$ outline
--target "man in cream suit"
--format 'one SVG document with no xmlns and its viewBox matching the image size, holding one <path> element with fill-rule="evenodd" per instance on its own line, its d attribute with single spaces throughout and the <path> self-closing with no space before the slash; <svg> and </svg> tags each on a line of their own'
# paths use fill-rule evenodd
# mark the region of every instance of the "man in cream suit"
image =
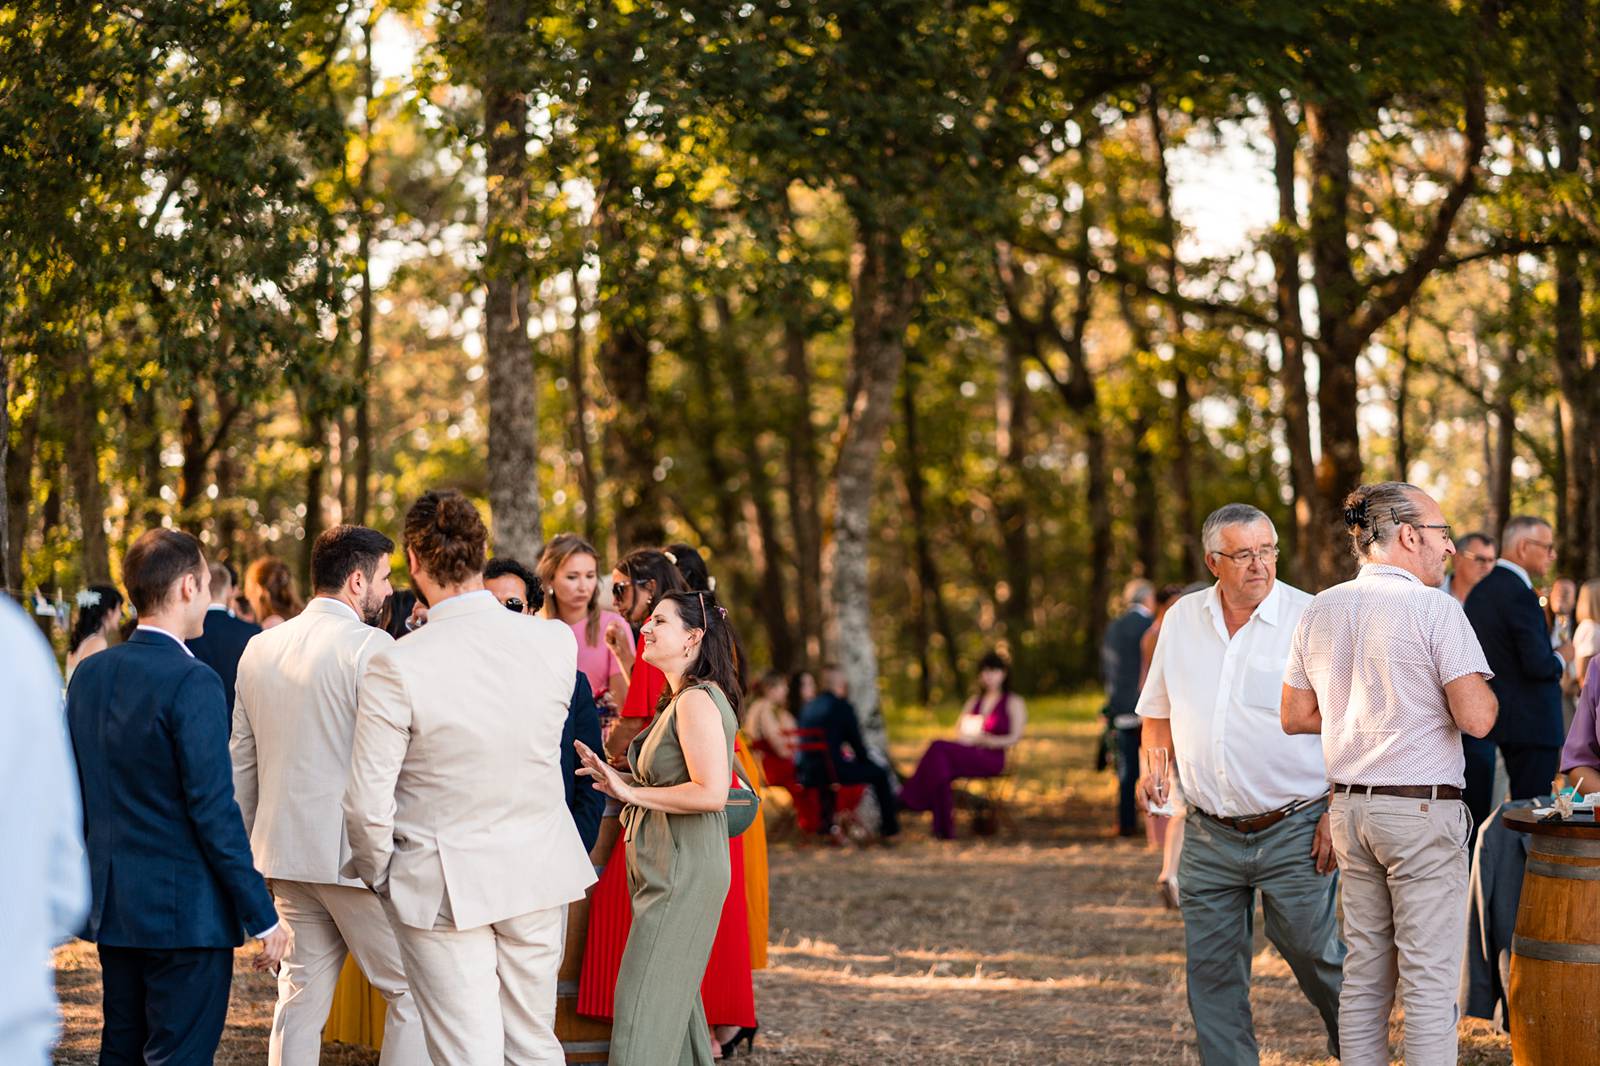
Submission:
<svg viewBox="0 0 1600 1066">
<path fill-rule="evenodd" d="M 321 1037 L 346 953 L 352 953 L 368 979 L 388 1001 L 381 1066 L 412 1066 L 429 1062 L 420 1018 L 405 977 L 398 946 L 379 898 L 357 879 L 339 874 L 350 851 L 339 804 L 347 787 L 356 716 L 358 680 L 369 659 L 394 641 L 375 624 L 389 593 L 391 539 L 372 529 L 340 525 L 322 533 L 312 548 L 312 576 L 316 594 L 300 615 L 252 638 L 238 666 L 232 742 L 235 789 L 259 868 L 269 880 L 279 914 L 294 933 L 293 947 L 279 973 L 279 993 L 269 1044 L 269 1066 L 314 1066 L 320 1059 Z"/>
<path fill-rule="evenodd" d="M 576 666 L 577 645 L 567 625 L 508 611 L 483 586 L 487 530 L 473 505 L 456 492 L 430 492 L 411 506 L 403 535 L 413 582 L 431 605 L 427 625 L 372 657 L 362 679 L 350 785 L 343 801 L 355 872 L 383 897 L 398 939 L 434 1061 L 459 1066 L 564 1062 L 562 1048 L 553 1031 L 558 970 L 563 948 L 565 904 L 581 898 L 595 877 L 565 803 L 559 748 Z"/>
</svg>

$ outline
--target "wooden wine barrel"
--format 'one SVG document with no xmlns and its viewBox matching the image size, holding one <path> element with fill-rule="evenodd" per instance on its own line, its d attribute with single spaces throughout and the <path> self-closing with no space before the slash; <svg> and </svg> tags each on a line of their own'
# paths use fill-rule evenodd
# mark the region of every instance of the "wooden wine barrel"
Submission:
<svg viewBox="0 0 1600 1066">
<path fill-rule="evenodd" d="M 1508 993 L 1513 1059 L 1519 1066 L 1556 1066 L 1595 1059 L 1600 1038 L 1600 827 L 1587 818 L 1561 823 L 1516 824 L 1509 815 L 1527 813 L 1519 811 L 1506 815 L 1507 825 L 1532 833 L 1513 940 Z"/>
<path fill-rule="evenodd" d="M 586 943 L 589 905 L 587 898 L 569 904 L 564 956 L 559 972 L 555 1033 L 564 1048 L 566 1063 L 605 1063 L 609 1057 L 611 1023 L 582 1016 L 577 1013 L 579 978 Z"/>
</svg>

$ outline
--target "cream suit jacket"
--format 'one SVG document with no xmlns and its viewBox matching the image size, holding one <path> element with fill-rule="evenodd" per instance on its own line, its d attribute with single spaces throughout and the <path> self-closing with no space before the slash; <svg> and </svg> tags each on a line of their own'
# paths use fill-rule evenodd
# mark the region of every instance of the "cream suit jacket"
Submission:
<svg viewBox="0 0 1600 1066">
<path fill-rule="evenodd" d="M 465 930 L 577 900 L 596 879 L 565 802 L 560 746 L 576 672 L 577 644 L 569 626 L 561 622 L 511 613 L 486 590 L 457 595 L 430 608 L 428 624 L 373 657 L 362 679 L 350 784 L 343 805 L 352 851 L 351 871 L 388 898 L 399 921 L 416 929 L 433 929 L 447 896 L 454 929 Z"/>
<path fill-rule="evenodd" d="M 316 597 L 295 617 L 250 639 L 238 667 L 232 741 L 235 790 L 259 870 L 266 878 L 360 887 L 361 881 L 339 874 L 350 852 L 340 805 L 348 783 L 360 677 L 372 655 L 395 642 L 386 631 L 364 624 L 347 604 L 327 597 Z"/>
</svg>

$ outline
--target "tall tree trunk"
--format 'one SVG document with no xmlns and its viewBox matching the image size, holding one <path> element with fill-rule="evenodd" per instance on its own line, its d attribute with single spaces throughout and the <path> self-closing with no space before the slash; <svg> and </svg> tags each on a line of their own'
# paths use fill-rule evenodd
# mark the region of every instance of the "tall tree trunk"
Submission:
<svg viewBox="0 0 1600 1066">
<path fill-rule="evenodd" d="M 177 495 L 177 522 L 180 527 L 198 537 L 203 524 L 199 512 L 199 502 L 204 493 L 209 454 L 206 449 L 201 397 L 202 388 L 199 382 L 195 382 L 190 393 L 182 402 L 180 410 L 180 444 L 181 456 L 180 477 Z"/>
<path fill-rule="evenodd" d="M 362 65 L 364 110 L 363 127 L 365 149 L 358 179 L 358 257 L 360 264 L 360 287 L 359 336 L 356 354 L 355 381 L 356 392 L 353 415 L 352 472 L 354 483 L 349 518 L 351 524 L 366 525 L 369 515 L 372 458 L 371 397 L 374 323 L 375 316 L 371 261 L 371 250 L 374 224 L 372 199 L 371 162 L 374 152 L 373 127 L 376 109 L 373 55 L 373 33 L 378 11 L 374 4 L 362 28 Z"/>
<path fill-rule="evenodd" d="M 1594 527 L 1600 487 L 1595 484 L 1594 435 L 1600 431 L 1600 401 L 1593 394 L 1600 386 L 1600 373 L 1589 368 L 1583 337 L 1584 292 L 1581 251 L 1574 244 L 1564 243 L 1554 251 L 1556 279 L 1555 352 L 1564 440 L 1566 506 L 1557 530 L 1562 570 L 1580 575 L 1600 573 L 1600 531 Z M 1583 118 L 1578 92 L 1590 79 L 1584 70 L 1584 48 L 1581 35 L 1569 32 L 1557 46 L 1557 60 L 1561 73 L 1557 81 L 1556 135 L 1559 152 L 1558 171 L 1569 187 L 1576 187 L 1581 163 Z M 1567 19 L 1584 17 L 1586 5 L 1580 0 L 1566 0 L 1563 6 Z M 1584 24 L 1568 23 L 1568 28 Z"/>
<path fill-rule="evenodd" d="M 3 464 L 5 505 L 8 517 L 6 541 L 6 565 L 0 576 L 4 585 L 20 594 L 23 582 L 23 556 L 32 515 L 33 471 L 35 455 L 39 438 L 40 408 L 36 401 L 22 416 L 19 424 L 14 426 L 17 443 L 7 450 Z"/>
<path fill-rule="evenodd" d="M 533 563 L 542 548 L 538 478 L 538 427 L 535 364 L 529 336 L 529 269 L 525 236 L 529 198 L 528 160 L 526 154 L 528 106 L 516 60 L 529 33 L 528 0 L 488 0 L 486 5 L 483 61 L 487 180 L 485 338 L 489 410 L 488 429 L 488 478 L 495 553 Z"/>
<path fill-rule="evenodd" d="M 586 539 L 592 546 L 598 542 L 599 520 L 598 487 L 589 432 L 591 418 L 585 350 L 585 334 L 583 324 L 585 312 L 579 269 L 575 267 L 570 273 L 575 307 L 572 326 L 568 332 L 569 363 L 568 372 L 573 403 L 573 444 L 578 457 L 578 474 L 583 507 L 583 524 Z"/>
<path fill-rule="evenodd" d="M 788 436 L 786 449 L 788 506 L 796 557 L 798 626 L 804 662 L 821 663 L 827 654 L 826 628 L 822 598 L 822 517 L 816 432 L 812 419 L 811 380 L 807 338 L 799 312 L 791 308 L 783 323 L 783 345 L 786 375 L 793 391 L 788 400 Z"/>
<path fill-rule="evenodd" d="M 1350 327 L 1364 296 L 1354 273 L 1350 243 L 1351 161 L 1352 124 L 1338 103 L 1306 104 L 1312 177 L 1308 229 L 1314 285 L 1317 293 L 1319 378 L 1317 393 L 1321 453 L 1316 465 L 1313 519 L 1312 569 L 1306 578 L 1312 589 L 1320 589 L 1348 575 L 1355 563 L 1348 553 L 1336 550 L 1336 522 L 1343 497 L 1361 482 L 1364 470 L 1360 449 L 1357 360 L 1366 340 Z"/>
<path fill-rule="evenodd" d="M 1193 581 L 1205 572 L 1198 517 L 1196 512 L 1190 456 L 1193 446 L 1191 423 L 1192 398 L 1187 365 L 1186 328 L 1182 309 L 1176 300 L 1167 301 L 1173 355 L 1170 365 L 1170 379 L 1174 394 L 1171 401 L 1171 430 L 1174 442 L 1171 466 L 1176 541 L 1182 549 L 1181 573 L 1185 581 Z M 1165 282 L 1169 292 L 1180 293 L 1181 277 L 1177 250 L 1178 226 L 1172 203 L 1170 174 L 1166 154 L 1166 135 L 1158 98 L 1152 86 L 1149 96 L 1149 117 L 1156 157 Z M 1150 539 L 1141 538 L 1141 544 L 1153 543 L 1159 532 L 1158 524 L 1144 530 Z M 1146 576 L 1153 580 L 1157 571 L 1147 558 Z M 1147 506 L 1153 510 L 1155 504 L 1153 492 Z"/>
<path fill-rule="evenodd" d="M 732 333 L 733 312 L 726 297 L 719 295 L 715 301 L 719 330 L 715 347 L 732 404 L 731 428 L 735 431 L 747 482 L 746 501 L 756 520 L 748 546 L 759 576 L 761 610 L 773 666 L 787 672 L 798 668 L 800 663 L 794 631 L 790 625 L 784 569 L 787 559 L 777 531 L 772 482 L 761 446 L 758 403 L 751 390 L 750 370 Z"/>
<path fill-rule="evenodd" d="M 128 441 L 137 462 L 140 505 L 137 514 L 140 523 L 146 530 L 160 525 L 162 516 L 161 495 L 165 476 L 161 453 L 162 445 L 157 383 L 152 381 L 147 383 L 135 382 L 133 398 L 126 408 Z"/>
<path fill-rule="evenodd" d="M 87 338 L 82 338 L 75 349 L 75 360 L 67 386 L 72 422 L 68 429 L 66 453 L 73 484 L 73 493 L 80 524 L 82 571 L 81 577 L 84 582 L 108 582 L 111 577 L 108 540 L 105 528 L 105 492 L 99 468 L 99 390 L 96 382 Z"/>
<path fill-rule="evenodd" d="M 1508 303 L 1509 325 L 1507 341 L 1501 352 L 1499 372 L 1494 395 L 1495 430 L 1494 459 L 1490 472 L 1489 526 L 1496 538 L 1511 516 L 1513 463 L 1515 454 L 1517 423 L 1513 397 L 1521 383 L 1523 348 L 1525 341 L 1525 296 L 1519 258 L 1513 256 L 1509 264 L 1508 278 L 1509 294 Z"/>
<path fill-rule="evenodd" d="M 234 561 L 238 550 L 240 514 L 235 497 L 239 478 L 239 466 L 231 449 L 224 448 L 219 451 L 216 466 L 216 482 L 218 486 L 220 506 L 216 518 L 217 558 L 224 561 Z M 239 435 L 248 441 L 250 435 L 246 430 Z"/>
<path fill-rule="evenodd" d="M 1037 637 L 1033 621 L 1032 582 L 1034 575 L 1031 538 L 1030 491 L 1027 475 L 1028 393 L 1024 352 L 1012 336 L 1002 347 L 1002 373 L 996 397 L 996 450 L 1000 463 L 994 495 L 994 510 L 1003 548 L 1007 595 L 1001 606 L 1002 623 L 1019 689 L 1033 691 L 1036 675 L 1033 651 Z M 908 401 L 908 424 L 914 406 Z M 913 388 L 910 374 L 906 386 L 908 393 Z M 954 671 L 959 689 L 959 671 Z"/>
<path fill-rule="evenodd" d="M 1298 247 L 1294 235 L 1301 228 L 1296 201 L 1295 175 L 1299 133 L 1275 95 L 1265 97 L 1274 147 L 1274 170 L 1278 201 L 1278 227 L 1269 244 L 1274 265 L 1275 317 L 1281 358 L 1280 379 L 1283 395 L 1283 415 L 1294 509 L 1294 577 L 1302 586 L 1315 587 L 1319 567 L 1317 555 L 1324 547 L 1326 528 L 1317 525 L 1315 465 L 1311 441 L 1309 393 L 1306 378 L 1305 331 L 1300 301 L 1301 283 Z"/>
<path fill-rule="evenodd" d="M 898 234 L 858 211 L 856 262 L 852 288 L 852 360 L 835 477 L 835 505 L 831 592 L 840 658 L 867 743 L 882 752 L 887 748 L 887 733 L 878 695 L 878 661 L 872 632 L 869 565 L 872 502 L 875 494 L 878 463 L 893 409 L 894 391 L 904 363 L 904 333 L 916 301 L 916 286 L 907 274 L 904 251 Z"/>
<path fill-rule="evenodd" d="M 925 705 L 931 701 L 930 633 L 926 624 L 929 614 L 942 645 L 952 691 L 962 692 L 966 687 L 955 630 L 943 593 L 942 582 L 929 534 L 932 525 L 927 512 L 919 413 L 917 404 L 918 374 L 915 364 L 907 364 L 901 389 L 901 413 L 905 444 L 902 454 L 902 473 L 908 501 L 908 516 L 917 568 L 921 646 L 918 650 L 922 671 L 922 698 Z M 1015 662 L 1020 647 L 1013 638 L 1012 654 Z"/>
<path fill-rule="evenodd" d="M 305 422 L 304 445 L 307 451 L 308 460 L 304 485 L 304 501 L 305 513 L 298 574 L 300 589 L 308 595 L 314 591 L 311 584 L 311 560 L 315 542 L 326 527 L 324 512 L 328 463 L 328 420 L 316 396 L 308 396 L 303 402 L 303 415 Z"/>
</svg>

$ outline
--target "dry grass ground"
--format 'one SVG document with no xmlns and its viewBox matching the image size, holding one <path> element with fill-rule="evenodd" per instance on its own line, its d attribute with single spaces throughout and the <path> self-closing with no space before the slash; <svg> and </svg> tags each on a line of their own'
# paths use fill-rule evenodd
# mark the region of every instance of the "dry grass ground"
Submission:
<svg viewBox="0 0 1600 1066">
<path fill-rule="evenodd" d="M 1091 769 L 1095 731 L 1092 700 L 1040 700 L 1019 763 L 1015 826 L 993 838 L 946 843 L 930 840 L 925 816 L 913 816 L 903 843 L 894 849 L 821 849 L 779 840 L 772 849 L 771 966 L 755 978 L 762 1031 L 752 1066 L 931 1066 L 935 1064 L 1128 1064 L 1197 1062 L 1184 994 L 1181 922 L 1162 909 L 1152 886 L 1159 861 L 1137 843 L 1106 838 L 1113 782 Z M 1300 994 L 1284 963 L 1260 940 L 1251 997 L 1265 1065 L 1329 1064 L 1319 1019 Z M 98 1034 L 98 977 L 93 950 L 77 944 L 57 956 L 68 1031 L 57 1062 L 92 1063 Z M 263 1063 L 272 992 L 269 980 L 240 966 L 221 1063 Z M 1505 1066 L 1511 1062 L 1506 1040 L 1475 1025 L 1463 1028 L 1463 1064 Z M 936 715 L 919 714 L 896 721 L 896 757 L 907 767 L 940 724 Z M 332 1048 L 322 1061 L 340 1066 L 375 1064 L 376 1056 L 356 1048 Z"/>
</svg>

